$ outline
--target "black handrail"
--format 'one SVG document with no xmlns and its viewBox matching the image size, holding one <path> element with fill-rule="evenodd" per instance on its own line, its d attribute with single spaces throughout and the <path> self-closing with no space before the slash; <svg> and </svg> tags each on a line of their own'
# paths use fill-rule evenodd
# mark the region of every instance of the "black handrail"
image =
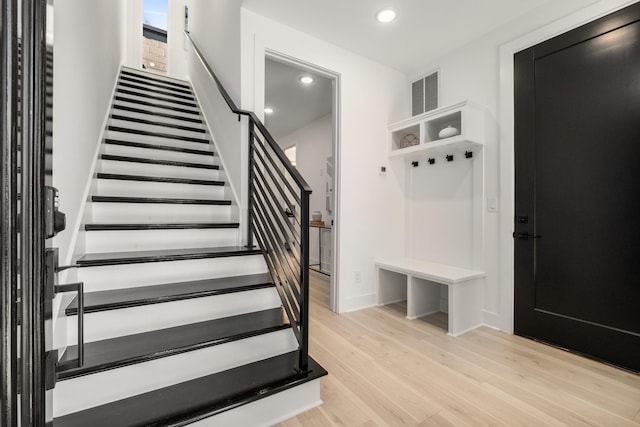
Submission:
<svg viewBox="0 0 640 427">
<path fill-rule="evenodd" d="M 268 267 L 299 345 L 298 370 L 308 371 L 309 245 L 309 197 L 312 190 L 295 167 L 293 167 L 281 148 L 254 112 L 240 109 L 233 100 L 198 48 L 188 31 L 184 31 L 196 55 L 209 75 L 214 81 L 220 94 L 233 114 L 248 117 L 249 154 L 248 158 L 249 168 L 249 193 L 247 211 L 247 246 L 253 246 L 254 237 L 262 250 Z"/>
</svg>

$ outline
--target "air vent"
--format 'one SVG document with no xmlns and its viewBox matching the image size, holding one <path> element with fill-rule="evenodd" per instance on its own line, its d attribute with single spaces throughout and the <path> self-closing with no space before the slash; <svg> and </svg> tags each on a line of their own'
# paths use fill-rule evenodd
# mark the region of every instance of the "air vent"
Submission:
<svg viewBox="0 0 640 427">
<path fill-rule="evenodd" d="M 412 82 L 412 115 L 415 116 L 434 109 L 438 108 L 439 88 L 439 73 L 436 71 L 416 81 Z"/>
</svg>

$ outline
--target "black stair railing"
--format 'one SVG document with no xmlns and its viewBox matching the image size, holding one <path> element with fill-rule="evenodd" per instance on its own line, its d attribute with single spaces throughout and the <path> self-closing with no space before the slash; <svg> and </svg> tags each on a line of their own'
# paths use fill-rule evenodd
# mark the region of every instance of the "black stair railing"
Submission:
<svg viewBox="0 0 640 427">
<path fill-rule="evenodd" d="M 247 117 L 249 151 L 248 160 L 249 165 L 247 220 L 247 244 L 252 247 L 255 240 L 262 250 L 286 312 L 299 344 L 299 370 L 308 371 L 309 277 L 309 200 L 311 189 L 294 166 L 293 167 L 283 151 L 255 113 L 238 108 L 196 45 L 189 32 L 185 31 L 196 56 L 215 83 L 218 91 L 234 114 Z"/>
</svg>

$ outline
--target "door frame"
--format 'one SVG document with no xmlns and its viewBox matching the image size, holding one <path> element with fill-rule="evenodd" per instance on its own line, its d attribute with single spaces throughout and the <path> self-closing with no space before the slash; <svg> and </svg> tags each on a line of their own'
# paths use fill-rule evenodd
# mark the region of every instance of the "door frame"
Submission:
<svg viewBox="0 0 640 427">
<path fill-rule="evenodd" d="M 515 53 L 533 46 L 638 2 L 638 0 L 606 0 L 587 7 L 512 41 L 500 46 L 499 59 L 500 66 L 499 111 L 500 141 L 500 179 L 499 260 L 500 270 L 499 281 L 501 288 L 500 310 L 501 316 L 500 329 L 513 334 L 514 328 L 514 243 L 512 235 L 514 230 L 515 200 L 514 123 L 514 60 Z"/>
<path fill-rule="evenodd" d="M 341 114 L 340 110 L 341 102 L 341 74 L 320 66 L 265 47 L 264 57 L 282 62 L 297 68 L 301 68 L 313 73 L 329 79 L 333 81 L 332 112 L 332 147 L 334 159 L 333 212 L 334 223 L 333 226 L 333 238 L 332 253 L 333 271 L 330 277 L 330 284 L 329 309 L 339 313 L 340 299 L 339 274 L 340 209 L 340 186 L 340 133 L 340 120 Z M 264 102 L 264 91 L 255 91 L 261 93 L 260 99 L 262 105 Z M 264 111 L 264 105 L 262 107 L 255 109 L 261 113 Z M 267 76 L 263 72 L 263 79 Z M 258 99 L 255 104 L 258 105 Z"/>
</svg>

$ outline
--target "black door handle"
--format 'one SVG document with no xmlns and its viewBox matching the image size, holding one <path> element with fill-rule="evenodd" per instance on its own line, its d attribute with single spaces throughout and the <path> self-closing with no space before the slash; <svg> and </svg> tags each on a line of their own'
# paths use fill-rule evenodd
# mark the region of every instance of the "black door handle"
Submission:
<svg viewBox="0 0 640 427">
<path fill-rule="evenodd" d="M 517 232 L 519 233 L 514 232 L 513 235 L 513 237 L 518 239 L 521 240 L 526 240 L 531 239 L 540 238 L 543 236 L 539 235 L 536 235 L 524 232 Z"/>
</svg>

